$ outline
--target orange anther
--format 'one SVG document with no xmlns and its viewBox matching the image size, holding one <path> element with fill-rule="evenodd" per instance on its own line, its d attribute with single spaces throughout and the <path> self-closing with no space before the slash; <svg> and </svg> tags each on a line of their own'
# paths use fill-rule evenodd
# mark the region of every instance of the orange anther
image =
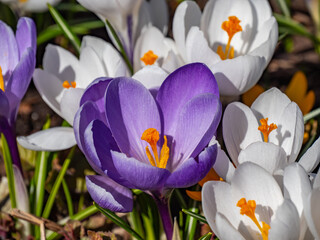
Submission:
<svg viewBox="0 0 320 240">
<path fill-rule="evenodd" d="M 1 66 L 0 68 L 0 89 L 3 91 L 5 91 L 4 86 L 4 80 Z"/>
<path fill-rule="evenodd" d="M 158 58 L 159 57 L 155 54 L 154 53 L 152 50 L 150 50 L 144 54 L 143 57 L 142 57 L 139 59 L 145 63 L 145 65 L 153 65 L 155 63 Z"/>
<path fill-rule="evenodd" d="M 70 83 L 68 81 L 64 81 L 62 85 L 64 88 L 69 89 L 71 87 L 72 88 L 76 88 L 76 82 L 74 81 L 71 82 L 71 86 Z"/>
<path fill-rule="evenodd" d="M 264 118 L 266 119 L 261 119 L 260 121 L 261 125 L 258 128 L 262 133 L 264 137 L 264 142 L 268 142 L 268 137 L 271 132 L 276 129 L 277 129 L 277 125 L 273 123 L 272 122 L 269 126 L 268 123 L 268 118 Z"/>
</svg>

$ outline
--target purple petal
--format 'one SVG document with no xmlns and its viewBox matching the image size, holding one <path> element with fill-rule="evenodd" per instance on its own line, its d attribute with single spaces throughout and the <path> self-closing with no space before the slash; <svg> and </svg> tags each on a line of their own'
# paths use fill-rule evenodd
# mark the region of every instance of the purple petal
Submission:
<svg viewBox="0 0 320 240">
<path fill-rule="evenodd" d="M 3 75 L 5 80 L 9 78 L 13 70 L 18 63 L 19 59 L 18 47 L 12 30 L 8 25 L 1 21 L 0 22 L 0 67 L 1 65 Z"/>
<path fill-rule="evenodd" d="M 219 96 L 219 90 L 215 78 L 210 70 L 204 64 L 198 63 L 191 63 L 193 64 L 186 65 L 178 69 L 174 72 L 170 74 L 161 86 L 158 93 L 157 97 L 157 101 L 161 108 L 164 120 L 164 131 L 166 134 L 171 135 L 174 133 L 179 115 L 180 110 L 184 104 L 193 98 L 201 94 L 210 93 Z"/>
<path fill-rule="evenodd" d="M 29 47 L 26 52 L 23 55 L 18 64 L 15 68 L 8 83 L 6 90 L 6 93 L 11 106 L 11 119 L 15 119 L 17 111 L 18 106 L 28 87 L 30 83 L 35 67 L 35 56 L 33 50 Z"/>
<path fill-rule="evenodd" d="M 147 89 L 139 82 L 133 79 L 122 77 L 124 78 L 116 78 L 112 81 L 110 83 L 106 93 L 106 113 L 110 129 L 118 145 L 122 152 L 128 154 L 128 156 L 136 158 L 138 160 L 149 164 L 149 161 L 145 152 L 146 142 L 141 140 L 141 137 L 144 131 L 149 128 L 156 128 L 159 132 L 161 131 L 159 114 L 155 100 Z"/>
<path fill-rule="evenodd" d="M 193 159 L 195 158 L 190 158 L 186 161 L 176 170 L 172 173 L 165 183 L 165 187 L 172 188 L 183 188 L 191 186 L 195 184 L 206 176 L 206 175 L 212 167 L 215 161 L 217 154 L 217 146 L 216 144 L 207 148 L 198 156 L 198 160 Z"/>
<path fill-rule="evenodd" d="M 0 91 L 0 117 L 5 117 L 3 118 L 9 119 L 9 102 L 5 94 L 1 89 Z"/>
<path fill-rule="evenodd" d="M 86 183 L 88 191 L 94 201 L 100 206 L 115 212 L 131 212 L 133 207 L 133 198 L 131 190 L 118 184 L 109 178 L 102 176 L 94 175 L 86 176 Z"/>
<path fill-rule="evenodd" d="M 81 99 L 80 104 L 80 106 L 84 104 L 87 101 L 93 101 L 101 114 L 101 121 L 103 118 L 106 123 L 105 110 L 105 96 L 106 90 L 112 78 L 98 78 L 92 82 L 87 88 Z"/>
<path fill-rule="evenodd" d="M 182 108 L 177 119 L 176 130 L 173 136 L 173 145 L 170 153 L 171 157 L 168 163 L 168 169 L 172 172 L 184 161 L 190 158 L 195 158 L 207 145 L 212 138 L 218 126 L 221 116 L 221 105 L 219 100 L 214 94 L 204 94 L 189 100 Z"/>
<path fill-rule="evenodd" d="M 24 53 L 30 46 L 33 50 L 35 55 L 36 53 L 37 44 L 37 40 L 36 27 L 34 21 L 30 18 L 29 18 L 24 17 L 19 19 L 17 26 L 16 36 L 16 40 L 18 45 L 20 59 Z"/>
<path fill-rule="evenodd" d="M 111 151 L 112 160 L 115 167 L 121 176 L 124 178 L 134 186 L 133 188 L 144 190 L 160 190 L 170 174 L 170 172 L 166 169 L 154 167 L 150 164 L 143 163 L 134 158 L 127 157 L 124 153 L 114 152 L 116 151 Z"/>
</svg>

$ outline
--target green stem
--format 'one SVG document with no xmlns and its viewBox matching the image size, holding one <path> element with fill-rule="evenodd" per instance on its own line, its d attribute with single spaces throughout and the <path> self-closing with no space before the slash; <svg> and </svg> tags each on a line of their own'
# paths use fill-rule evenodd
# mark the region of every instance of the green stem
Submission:
<svg viewBox="0 0 320 240">
<path fill-rule="evenodd" d="M 311 119 L 316 117 L 320 115 L 320 108 L 318 108 L 316 109 L 311 112 L 310 112 L 304 116 L 304 123 L 306 123 Z"/>
<path fill-rule="evenodd" d="M 12 208 L 16 208 L 16 202 L 15 183 L 13 169 L 12 160 L 8 144 L 4 135 L 2 133 L 1 135 L 1 140 L 3 153 L 3 157 L 5 166 L 5 169 L 8 181 L 9 193 L 11 205 Z"/>
<path fill-rule="evenodd" d="M 42 215 L 43 218 L 48 218 L 51 212 L 51 211 L 54 201 L 59 189 L 65 174 L 68 168 L 72 158 L 74 154 L 75 147 L 73 147 L 70 151 L 67 157 L 64 162 L 60 171 L 54 184 L 45 207 L 44 211 Z"/>
<path fill-rule="evenodd" d="M 63 189 L 65 194 L 67 205 L 70 218 L 72 215 L 73 217 L 74 212 L 73 214 L 73 207 L 72 198 L 68 187 L 65 180 L 63 178 L 62 183 Z"/>
</svg>

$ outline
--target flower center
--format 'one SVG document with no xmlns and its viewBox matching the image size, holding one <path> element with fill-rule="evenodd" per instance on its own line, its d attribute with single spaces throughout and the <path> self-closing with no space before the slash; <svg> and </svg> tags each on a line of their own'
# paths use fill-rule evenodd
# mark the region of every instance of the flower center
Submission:
<svg viewBox="0 0 320 240">
<path fill-rule="evenodd" d="M 146 153 L 151 165 L 160 168 L 166 168 L 167 162 L 169 158 L 169 148 L 167 145 L 167 138 L 168 137 L 164 136 L 164 143 L 161 150 L 159 158 L 157 148 L 157 143 L 159 140 L 159 133 L 156 129 L 152 128 L 149 128 L 143 132 L 141 139 L 149 143 L 151 147 L 153 153 L 153 157 L 150 151 L 148 145 L 146 148 Z"/>
<path fill-rule="evenodd" d="M 219 55 L 222 60 L 231 59 L 235 58 L 234 57 L 234 49 L 232 46 L 230 49 L 230 44 L 233 37 L 237 32 L 241 32 L 242 30 L 242 28 L 239 23 L 240 23 L 240 20 L 235 16 L 229 16 L 227 21 L 224 21 L 221 26 L 222 29 L 227 32 L 229 38 L 226 46 L 225 51 L 223 51 L 222 46 L 218 46 L 217 50 L 217 54 Z"/>
<path fill-rule="evenodd" d="M 238 201 L 237 206 L 241 208 L 240 210 L 240 214 L 248 216 L 255 224 L 257 226 L 261 233 L 263 240 L 268 240 L 268 234 L 270 227 L 268 224 L 262 221 L 262 227 L 260 224 L 255 215 L 256 203 L 254 200 L 248 200 L 247 202 L 245 198 L 243 198 Z"/>
<path fill-rule="evenodd" d="M 67 89 L 72 88 L 76 88 L 76 82 L 75 81 L 71 81 L 70 84 L 68 81 L 64 81 L 62 85 L 63 87 Z"/>
<path fill-rule="evenodd" d="M 269 126 L 268 123 L 268 118 L 264 118 L 266 119 L 260 119 L 260 121 L 261 125 L 258 128 L 262 133 L 264 137 L 264 142 L 268 142 L 268 137 L 271 132 L 276 129 L 277 129 L 277 125 L 273 123 L 272 122 Z"/>
<path fill-rule="evenodd" d="M 152 50 L 150 50 L 144 54 L 143 57 L 142 57 L 139 59 L 145 63 L 145 65 L 153 65 L 155 63 L 158 58 L 159 57 L 155 54 L 154 53 Z"/>
<path fill-rule="evenodd" d="M 4 86 L 4 80 L 2 72 L 2 68 L 0 66 L 0 89 L 4 92 L 5 91 Z"/>
</svg>

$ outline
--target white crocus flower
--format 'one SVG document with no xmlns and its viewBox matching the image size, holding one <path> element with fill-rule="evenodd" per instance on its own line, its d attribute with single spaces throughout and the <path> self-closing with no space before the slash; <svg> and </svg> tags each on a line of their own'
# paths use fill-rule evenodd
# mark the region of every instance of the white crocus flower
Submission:
<svg viewBox="0 0 320 240">
<path fill-rule="evenodd" d="M 206 5 L 202 14 L 200 8 L 193 1 L 185 1 L 179 5 L 176 11 L 173 22 L 173 35 L 181 56 L 185 63 L 198 62 L 202 62 L 206 64 L 216 76 L 221 95 L 240 95 L 255 85 L 261 76 L 264 70 L 270 61 L 276 46 L 278 38 L 278 29 L 276 21 L 272 14 L 270 6 L 267 0 L 209 0 Z"/>
<path fill-rule="evenodd" d="M 290 101 L 288 97 L 276 88 L 272 88 L 260 95 L 255 101 L 250 108 L 239 102 L 235 102 L 228 105 L 225 111 L 222 122 L 223 134 L 224 139 L 227 150 L 233 162 L 238 164 L 238 158 L 240 151 L 245 149 L 251 144 L 255 142 L 267 142 L 272 143 L 283 148 L 287 159 L 286 162 L 290 163 L 295 161 L 302 145 L 304 130 L 304 125 L 302 113 L 296 103 Z M 283 155 L 280 149 L 278 153 L 272 152 L 275 154 Z"/>
<path fill-rule="evenodd" d="M 2 2 L 6 4 L 8 4 L 20 14 L 18 15 L 23 15 L 27 12 L 43 12 L 48 10 L 48 8 L 47 4 L 53 5 L 53 6 L 59 3 L 62 0 L 0 0 L 0 2 Z"/>
<path fill-rule="evenodd" d="M 177 53 L 174 42 L 172 39 L 164 37 L 163 33 L 156 27 L 151 26 L 143 30 L 141 34 L 137 40 L 134 51 L 134 57 L 133 61 L 134 65 L 134 72 L 136 72 L 140 69 L 146 66 L 151 65 L 155 65 L 161 67 L 168 72 L 171 72 L 178 68 L 181 64 L 176 57 Z"/>
<path fill-rule="evenodd" d="M 82 42 L 79 60 L 70 52 L 58 46 L 48 45 L 45 52 L 43 60 L 43 69 L 36 69 L 33 76 L 34 82 L 37 89 L 43 99 L 49 106 L 52 109 L 72 126 L 75 114 L 79 107 L 81 97 L 86 87 L 94 80 L 99 77 L 115 77 L 127 75 L 127 69 L 123 60 L 117 51 L 108 43 L 99 38 L 86 36 Z M 38 132 L 27 137 L 19 137 L 18 140 L 21 145 L 26 148 L 39 151 L 41 150 L 54 151 L 66 149 L 76 144 L 72 127 L 58 127 Z"/>
<path fill-rule="evenodd" d="M 280 187 L 277 182 L 269 172 L 254 163 L 244 163 L 237 167 L 231 179 L 230 183 L 218 181 L 211 181 L 204 184 L 202 191 L 202 201 L 204 214 L 211 228 L 220 240 L 229 239 L 267 239 L 271 240 L 278 239 L 299 239 L 300 229 L 300 221 L 298 212 L 294 203 L 289 199 L 285 198 Z"/>
<path fill-rule="evenodd" d="M 133 61 L 133 53 L 136 40 L 142 29 L 150 24 L 156 25 L 159 29 L 166 31 L 168 22 L 168 10 L 165 0 L 152 0 L 148 2 L 144 0 L 112 0 L 108 1 L 94 0 L 77 0 L 81 5 L 93 12 L 103 21 L 107 20 L 111 23 L 124 47 L 125 50 L 130 60 Z M 109 36 L 118 48 L 118 45 L 109 30 Z"/>
</svg>

